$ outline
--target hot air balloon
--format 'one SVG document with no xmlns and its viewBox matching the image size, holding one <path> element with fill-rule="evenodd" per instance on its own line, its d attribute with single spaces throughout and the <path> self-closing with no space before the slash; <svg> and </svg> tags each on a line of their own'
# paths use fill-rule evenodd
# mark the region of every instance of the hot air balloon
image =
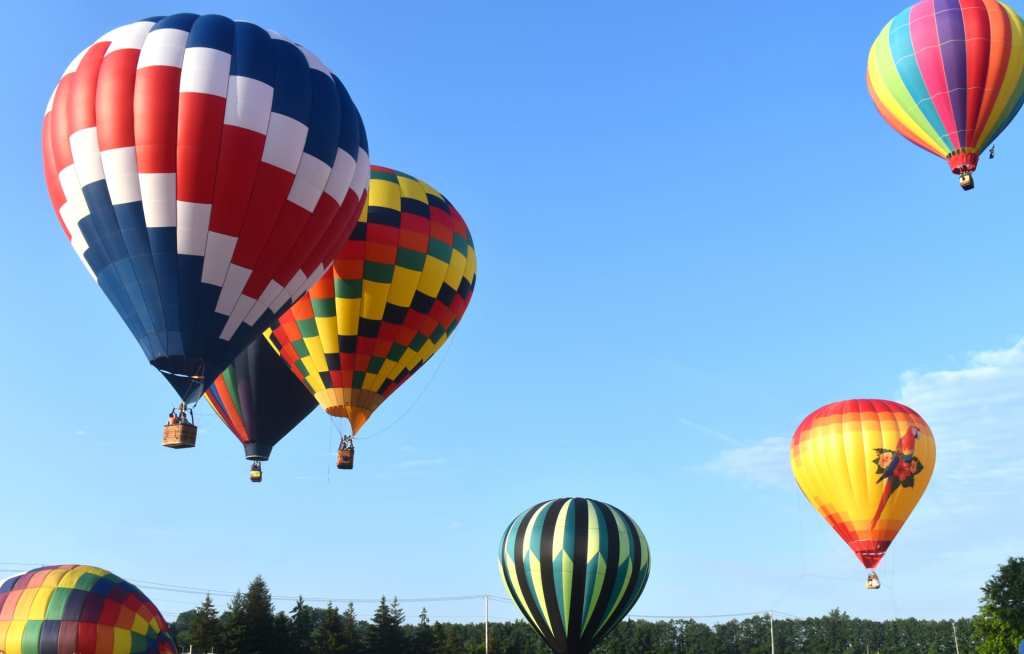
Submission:
<svg viewBox="0 0 1024 654">
<path fill-rule="evenodd" d="M 919 414 L 902 404 L 885 400 L 848 400 L 827 405 L 810 414 L 797 429 L 791 442 L 791 465 L 795 479 L 808 500 L 844 540 L 864 566 L 870 571 L 868 588 L 878 588 L 878 579 L 874 571 L 928 486 L 935 464 L 935 443 L 930 428 Z"/>
<path fill-rule="evenodd" d="M 0 585 L 0 651 L 10 654 L 70 653 L 79 654 L 177 654 L 166 622 L 152 602 L 135 586 L 101 568 L 78 565 L 61 565 L 41 568 L 8 579 Z"/>
<path fill-rule="evenodd" d="M 597 646 L 632 608 L 644 590 L 650 571 L 650 551 L 643 533 L 631 518 L 611 505 L 585 498 L 563 498 L 540 503 L 519 515 L 504 532 L 499 553 L 499 568 L 508 593 L 535 630 L 556 654 L 585 654 Z"/>
<path fill-rule="evenodd" d="M 220 376 L 204 395 L 216 413 L 243 445 L 246 458 L 251 461 L 250 478 L 253 482 L 262 482 L 262 462 L 268 461 L 273 447 L 316 408 L 316 402 L 305 387 L 262 337 L 252 342 Z"/>
<path fill-rule="evenodd" d="M 369 174 L 366 140 L 360 115 L 340 80 L 309 51 L 275 33 L 216 15 L 179 14 L 131 23 L 108 32 L 71 61 L 46 107 L 42 143 L 45 178 L 54 209 L 71 245 L 120 315 L 150 361 L 179 393 L 183 404 L 170 420 L 192 428 L 171 430 L 166 445 L 182 448 L 194 444 L 194 427 L 183 409 L 197 401 L 228 364 L 327 269 L 360 213 Z"/>
<path fill-rule="evenodd" d="M 884 119 L 903 136 L 928 151 L 945 158 L 965 190 L 973 188 L 973 175 L 979 156 L 996 138 L 1016 115 L 1024 98 L 1024 27 L 1019 16 L 1007 5 L 995 0 L 923 0 L 902 11 L 886 25 L 872 45 L 868 59 L 867 82 L 872 99 Z"/>
<path fill-rule="evenodd" d="M 353 438 L 378 406 L 427 361 L 446 341 L 467 309 L 476 279 L 476 253 L 465 222 L 446 198 L 424 182 L 394 170 L 373 165 L 366 210 L 330 271 L 285 313 L 266 335 L 277 351 L 330 415 L 349 419 Z M 338 468 L 351 468 L 354 451 L 351 438 L 345 436 L 339 449 Z"/>
</svg>

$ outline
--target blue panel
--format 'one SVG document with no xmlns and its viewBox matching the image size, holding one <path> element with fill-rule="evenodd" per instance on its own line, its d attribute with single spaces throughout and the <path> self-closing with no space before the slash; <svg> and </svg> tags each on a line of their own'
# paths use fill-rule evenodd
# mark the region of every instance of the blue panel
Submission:
<svg viewBox="0 0 1024 654">
<path fill-rule="evenodd" d="M 197 14 L 189 13 L 180 13 L 163 18 L 153 26 L 152 30 L 165 29 L 177 29 L 185 31 L 189 31 L 197 18 Z"/>
<path fill-rule="evenodd" d="M 157 283 L 157 293 L 164 312 L 166 348 L 163 356 L 184 356 L 179 315 L 179 306 L 176 227 L 146 228 L 152 256 L 153 268 Z"/>
<path fill-rule="evenodd" d="M 263 82 L 269 85 L 273 85 L 274 77 L 274 61 L 272 56 L 271 39 L 266 31 L 251 23 L 237 22 L 235 26 L 235 37 L 234 54 L 232 58 L 230 71 L 230 75 L 249 77 Z"/>
<path fill-rule="evenodd" d="M 312 93 L 312 103 L 308 133 L 304 151 L 332 167 L 337 154 L 341 112 L 336 88 L 332 78 L 313 72 L 310 77 Z"/>
<path fill-rule="evenodd" d="M 199 256 L 178 254 L 176 261 L 178 281 L 178 290 L 180 325 L 184 352 L 192 356 L 202 356 L 202 318 L 205 313 L 200 305 L 199 299 L 203 258 Z"/>
<path fill-rule="evenodd" d="M 272 111 L 288 116 L 308 125 L 311 100 L 311 92 L 310 71 L 304 55 L 293 44 L 274 38 L 269 44 L 275 65 L 274 92 Z"/>
<path fill-rule="evenodd" d="M 119 224 L 129 260 L 144 304 L 148 313 L 146 326 L 148 338 L 152 344 L 153 353 L 151 359 L 157 356 L 166 356 L 167 349 L 165 320 L 156 274 L 154 269 L 149 239 L 144 220 L 144 212 L 140 201 L 113 206 Z"/>
<path fill-rule="evenodd" d="M 339 129 L 337 147 L 349 154 L 354 160 L 358 159 L 358 150 L 360 146 L 360 140 L 365 137 L 361 134 L 361 121 L 357 110 L 346 89 L 336 75 L 333 79 L 339 102 Z"/>
<path fill-rule="evenodd" d="M 192 25 L 187 42 L 186 47 L 203 47 L 220 50 L 229 54 L 234 50 L 234 23 L 226 17 L 214 14 L 200 16 Z"/>
</svg>

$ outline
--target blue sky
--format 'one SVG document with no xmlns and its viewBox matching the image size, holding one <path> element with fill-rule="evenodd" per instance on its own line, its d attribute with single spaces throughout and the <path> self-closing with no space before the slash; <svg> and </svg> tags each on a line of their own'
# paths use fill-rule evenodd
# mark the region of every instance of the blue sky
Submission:
<svg viewBox="0 0 1024 654">
<path fill-rule="evenodd" d="M 6 203 L 0 293 L 7 301 L 0 339 L 5 345 L 0 390 L 7 404 L 2 451 L 0 569 L 64 562 L 97 563 L 133 580 L 231 591 L 263 573 L 275 594 L 329 597 L 504 595 L 495 565 L 499 536 L 516 513 L 545 498 L 581 494 L 613 503 L 637 519 L 652 545 L 653 575 L 636 615 L 700 615 L 773 609 L 812 616 L 838 606 L 863 617 L 949 617 L 973 613 L 982 583 L 1024 540 L 1013 506 L 1024 490 L 1024 309 L 1020 260 L 1024 127 L 1012 125 L 977 175 L 977 191 L 962 193 L 942 162 L 903 141 L 874 113 L 863 72 L 870 40 L 903 3 L 633 3 L 477 3 L 192 2 L 191 6 L 112 0 L 101 5 L 17 3 L 9 7 L 1 119 L 7 130 L 0 162 L 0 192 Z M 352 475 L 333 471 L 334 430 L 325 416 L 314 415 L 276 449 L 262 487 L 248 483 L 241 447 L 204 407 L 198 449 L 178 453 L 159 447 L 159 424 L 174 398 L 66 244 L 44 191 L 38 138 L 44 105 L 67 62 L 84 46 L 115 25 L 185 9 L 251 20 L 306 44 L 344 80 L 366 120 L 372 159 L 427 180 L 457 205 L 473 232 L 480 261 L 476 295 L 452 342 L 372 418 Z M 789 475 L 787 441 L 805 414 L 830 401 L 861 396 L 905 400 L 929 421 L 936 436 L 939 464 L 928 492 L 882 565 L 883 591 L 865 593 L 859 563 L 802 497 Z M 170 618 L 200 601 L 196 595 L 147 589 Z M 438 618 L 479 619 L 474 601 L 430 604 Z M 512 619 L 515 607 L 501 603 L 492 614 Z"/>
</svg>

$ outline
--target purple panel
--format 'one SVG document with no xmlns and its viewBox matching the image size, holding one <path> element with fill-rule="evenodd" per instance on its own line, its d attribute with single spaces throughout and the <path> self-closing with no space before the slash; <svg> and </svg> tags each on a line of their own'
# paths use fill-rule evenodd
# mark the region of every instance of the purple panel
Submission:
<svg viewBox="0 0 1024 654">
<path fill-rule="evenodd" d="M 942 58 L 951 105 L 954 112 L 957 139 L 953 147 L 962 147 L 966 144 L 967 120 L 967 97 L 966 48 L 963 18 L 959 0 L 934 0 L 935 15 Z"/>
</svg>

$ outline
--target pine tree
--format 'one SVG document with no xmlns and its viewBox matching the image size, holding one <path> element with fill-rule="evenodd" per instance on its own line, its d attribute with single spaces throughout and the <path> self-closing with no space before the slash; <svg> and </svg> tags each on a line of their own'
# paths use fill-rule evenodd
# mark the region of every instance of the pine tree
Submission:
<svg viewBox="0 0 1024 654">
<path fill-rule="evenodd" d="M 242 598 L 242 604 L 238 622 L 242 625 L 243 636 L 241 641 L 242 653 L 247 654 L 281 654 L 273 649 L 278 640 L 275 636 L 274 610 L 269 589 L 262 577 L 258 575 L 251 583 L 247 591 Z"/>
<path fill-rule="evenodd" d="M 227 609 L 221 617 L 221 645 L 225 654 L 245 654 L 244 645 L 245 632 L 243 598 L 242 592 L 238 591 L 229 603 Z"/>
<path fill-rule="evenodd" d="M 344 643 L 343 622 L 340 614 L 335 606 L 329 602 L 317 628 L 313 635 L 311 651 L 315 654 L 340 654 L 344 651 L 343 647 Z"/>
<path fill-rule="evenodd" d="M 404 621 L 404 612 L 399 606 L 396 597 L 389 606 L 383 595 L 372 620 L 369 633 L 370 651 L 374 654 L 405 654 L 405 638 L 401 627 Z"/>
<path fill-rule="evenodd" d="M 424 606 L 419 615 L 419 621 L 413 632 L 411 651 L 415 654 L 432 654 L 434 641 L 433 634 L 430 624 L 426 608 Z"/>
<path fill-rule="evenodd" d="M 342 630 L 343 654 L 364 654 L 366 650 L 359 631 L 359 627 L 353 603 L 349 603 L 345 611 L 341 614 Z"/>
<path fill-rule="evenodd" d="M 209 594 L 195 611 L 195 616 L 190 629 L 190 643 L 194 650 L 202 654 L 220 649 L 220 644 L 219 640 L 221 631 L 218 613 Z"/>
<path fill-rule="evenodd" d="M 293 654 L 307 654 L 313 650 L 313 636 L 317 622 L 315 610 L 306 603 L 300 595 L 290 613 L 289 637 L 287 651 Z"/>
</svg>

